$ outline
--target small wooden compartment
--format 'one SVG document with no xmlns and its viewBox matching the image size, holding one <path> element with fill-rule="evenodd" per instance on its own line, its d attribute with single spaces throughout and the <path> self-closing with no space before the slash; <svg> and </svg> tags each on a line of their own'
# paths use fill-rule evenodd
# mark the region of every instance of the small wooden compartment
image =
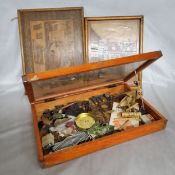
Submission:
<svg viewBox="0 0 175 175">
<path fill-rule="evenodd" d="M 53 109 L 57 105 L 66 104 L 72 102 L 86 100 L 93 96 L 104 94 L 119 94 L 131 90 L 131 88 L 127 81 L 163 55 L 160 50 L 153 52 L 136 55 L 104 61 L 94 63 L 84 64 L 72 67 L 50 70 L 46 72 L 30 73 L 25 76 L 25 84 L 28 96 L 31 103 L 33 120 L 35 134 L 39 160 L 44 167 L 49 167 L 53 165 L 61 163 L 111 146 L 117 144 L 163 129 L 166 125 L 167 121 L 163 116 L 146 101 L 143 99 L 144 106 L 147 112 L 156 120 L 149 124 L 144 124 L 137 127 L 122 131 L 113 133 L 102 137 L 62 149 L 55 152 L 51 152 L 47 154 L 43 153 L 40 131 L 39 132 L 38 122 L 46 109 Z"/>
</svg>

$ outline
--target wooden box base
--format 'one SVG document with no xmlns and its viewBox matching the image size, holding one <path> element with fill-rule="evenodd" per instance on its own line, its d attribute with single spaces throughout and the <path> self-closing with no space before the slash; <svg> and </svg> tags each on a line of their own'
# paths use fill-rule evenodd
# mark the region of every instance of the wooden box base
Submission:
<svg viewBox="0 0 175 175">
<path fill-rule="evenodd" d="M 78 100 L 84 100 L 94 95 L 99 95 L 105 93 L 121 93 L 129 89 L 127 87 L 126 85 L 118 85 L 118 86 L 111 88 L 105 88 L 94 90 L 90 92 L 84 92 L 83 94 L 73 95 L 61 98 L 57 100 L 45 103 L 32 104 L 32 111 L 34 127 L 37 146 L 38 154 L 38 158 L 41 163 L 44 167 L 49 167 L 72 159 L 77 158 L 96 151 L 127 141 L 132 139 L 152 133 L 160 130 L 164 128 L 165 128 L 167 121 L 162 115 L 147 102 L 143 100 L 145 107 L 148 113 L 150 113 L 154 118 L 156 120 L 149 124 L 145 124 L 140 126 L 136 128 L 128 129 L 128 130 L 102 137 L 98 139 L 80 144 L 75 146 L 69 147 L 62 150 L 58 151 L 45 155 L 43 155 L 42 147 L 39 130 L 38 127 L 38 117 L 40 117 L 45 108 L 46 109 L 50 109 L 59 104 L 66 104 L 66 103 Z"/>
</svg>

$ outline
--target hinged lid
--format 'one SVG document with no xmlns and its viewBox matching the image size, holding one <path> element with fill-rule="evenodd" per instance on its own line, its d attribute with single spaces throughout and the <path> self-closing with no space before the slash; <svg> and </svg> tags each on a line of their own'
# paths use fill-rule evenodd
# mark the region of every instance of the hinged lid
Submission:
<svg viewBox="0 0 175 175">
<path fill-rule="evenodd" d="M 83 41 L 84 35 L 84 15 L 82 7 L 74 7 L 70 8 L 64 8 L 42 9 L 24 9 L 18 10 L 18 18 L 19 26 L 20 40 L 22 56 L 23 70 L 23 74 L 34 73 L 41 72 L 62 67 L 67 67 L 82 64 L 84 61 L 84 45 Z"/>
<path fill-rule="evenodd" d="M 151 52 L 137 55 L 120 58 L 104 61 L 93 63 L 85 64 L 77 66 L 67 68 L 63 68 L 52 70 L 46 72 L 34 73 L 29 74 L 25 76 L 25 81 L 30 85 L 32 92 L 33 97 L 31 102 L 38 102 L 44 100 L 50 101 L 51 100 L 55 100 L 56 98 L 74 93 L 79 93 L 82 91 L 88 91 L 99 88 L 116 84 L 128 81 L 131 78 L 137 73 L 141 71 L 162 56 L 161 51 L 154 51 L 156 52 Z"/>
</svg>

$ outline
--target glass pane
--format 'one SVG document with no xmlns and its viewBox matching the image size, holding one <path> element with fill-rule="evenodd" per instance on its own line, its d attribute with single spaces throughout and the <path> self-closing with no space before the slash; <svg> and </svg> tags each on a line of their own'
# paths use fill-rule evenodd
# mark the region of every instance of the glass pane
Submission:
<svg viewBox="0 0 175 175">
<path fill-rule="evenodd" d="M 146 61 L 142 61 L 140 62 L 132 63 L 108 68 L 100 69 L 95 71 L 91 71 L 82 73 L 74 74 L 62 77 L 54 78 L 46 80 L 32 82 L 32 87 L 33 85 L 35 99 L 37 99 L 43 97 L 45 98 L 49 96 L 67 92 L 78 89 L 85 88 L 102 84 L 109 83 L 115 81 L 122 80 L 129 74 L 139 67 L 139 66 L 145 62 Z"/>
<path fill-rule="evenodd" d="M 134 55 L 139 53 L 140 41 L 140 20 L 138 19 L 119 20 L 115 19 L 110 19 L 112 20 L 92 20 L 88 21 L 88 52 L 89 62 L 96 62 L 102 60 L 106 60 L 114 58 L 124 57 L 125 56 Z"/>
</svg>

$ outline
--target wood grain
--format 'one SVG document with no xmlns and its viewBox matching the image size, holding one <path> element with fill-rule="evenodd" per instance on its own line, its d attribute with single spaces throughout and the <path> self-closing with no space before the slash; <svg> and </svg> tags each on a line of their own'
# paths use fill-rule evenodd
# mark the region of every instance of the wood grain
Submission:
<svg viewBox="0 0 175 175">
<path fill-rule="evenodd" d="M 37 73 L 31 73 L 26 75 L 27 82 L 28 81 L 34 81 L 47 79 L 51 78 L 64 76 L 82 72 L 92 71 L 95 70 L 105 68 L 127 64 L 136 62 L 143 61 L 155 60 L 161 57 L 162 55 L 161 51 L 154 51 L 156 52 L 151 52 L 137 55 L 120 58 L 104 61 L 102 61 L 94 63 L 85 64 L 72 67 L 56 69 L 45 72 Z"/>
<path fill-rule="evenodd" d="M 38 160 L 42 162 L 43 160 L 43 153 L 41 140 L 39 132 L 38 123 L 36 112 L 35 106 L 33 105 L 31 105 L 32 112 L 32 116 L 34 128 L 34 132 L 35 136 L 36 144 L 38 156 Z"/>
</svg>

